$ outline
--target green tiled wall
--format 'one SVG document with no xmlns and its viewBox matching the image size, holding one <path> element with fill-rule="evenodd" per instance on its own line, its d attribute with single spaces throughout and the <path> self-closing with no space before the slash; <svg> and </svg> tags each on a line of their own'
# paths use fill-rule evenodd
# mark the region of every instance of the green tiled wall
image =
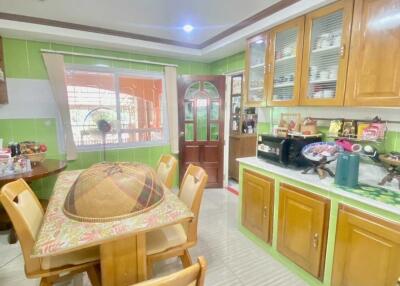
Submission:
<svg viewBox="0 0 400 286">
<path fill-rule="evenodd" d="M 41 54 L 40 49 L 49 49 L 76 52 L 119 57 L 141 60 L 145 60 L 176 64 L 178 65 L 178 74 L 189 74 L 206 75 L 211 73 L 211 67 L 209 64 L 192 61 L 187 61 L 163 57 L 148 56 L 127 52 L 112 51 L 108 50 L 90 48 L 59 44 L 55 43 L 31 41 L 8 38 L 3 38 L 5 69 L 5 73 L 7 77 L 16 78 L 47 79 L 47 74 Z M 134 63 L 110 60 L 92 58 L 77 56 L 65 56 L 64 58 L 66 63 L 93 65 L 106 65 L 112 67 L 116 67 L 139 70 L 152 71 L 162 71 L 162 66 L 158 66 L 138 63 Z"/>
<path fill-rule="evenodd" d="M 41 48 L 112 56 L 177 64 L 177 70 L 179 74 L 187 74 L 206 75 L 211 73 L 211 68 L 209 64 L 191 61 L 186 61 L 162 57 L 147 56 L 126 52 L 121 52 L 81 47 L 52 43 L 31 41 L 7 38 L 3 38 L 5 69 L 6 76 L 10 78 L 31 79 L 48 79 L 47 73 L 40 50 Z M 42 119 L 0 119 L 0 138 L 4 138 L 4 144 L 13 141 L 33 140 L 45 143 L 48 147 L 47 158 L 64 158 L 58 149 L 56 122 L 55 118 L 46 118 Z M 161 154 L 170 152 L 170 145 L 150 147 L 108 150 L 106 156 L 106 161 L 136 161 L 155 166 Z M 64 56 L 66 63 L 93 65 L 104 65 L 135 70 L 156 71 L 162 71 L 162 67 L 151 65 L 99 59 L 75 56 Z M 80 152 L 77 160 L 68 163 L 68 169 L 76 169 L 87 168 L 92 164 L 101 161 L 103 157 L 102 152 Z M 48 178 L 33 182 L 33 188 L 40 198 L 49 198 L 56 178 Z"/>
<path fill-rule="evenodd" d="M 241 52 L 236 54 L 222 59 L 211 63 L 210 68 L 211 74 L 218 75 L 235 72 L 239 71 L 243 71 L 245 66 L 245 52 Z"/>
</svg>

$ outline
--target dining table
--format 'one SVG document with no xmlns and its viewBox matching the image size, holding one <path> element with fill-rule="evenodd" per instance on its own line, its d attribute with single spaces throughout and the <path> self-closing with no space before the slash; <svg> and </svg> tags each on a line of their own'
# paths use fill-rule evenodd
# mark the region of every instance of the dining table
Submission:
<svg viewBox="0 0 400 286">
<path fill-rule="evenodd" d="M 32 163 L 32 170 L 28 172 L 12 174 L 0 177 L 0 188 L 4 185 L 8 183 L 22 178 L 28 183 L 32 183 L 33 181 L 56 175 L 61 172 L 67 168 L 67 164 L 65 160 L 51 159 L 45 159 L 44 161 Z M 11 225 L 11 222 L 7 214 L 4 209 L 0 203 L 0 218 L 1 230 L 10 230 L 8 238 L 8 243 L 13 244 L 17 242 L 17 237 L 14 229 Z M 42 206 L 47 206 L 47 200 L 40 200 Z"/>
<path fill-rule="evenodd" d="M 147 211 L 128 218 L 104 222 L 83 222 L 70 218 L 64 214 L 63 207 L 66 196 L 82 170 L 63 171 L 58 177 L 46 211 L 44 215 L 43 221 L 31 254 L 32 258 L 55 256 L 81 250 L 90 247 L 99 246 L 99 255 L 102 285 L 113 286 L 124 286 L 147 280 L 146 245 L 146 233 L 166 226 L 190 221 L 193 217 L 191 210 L 170 190 L 164 186 L 164 199 L 155 207 Z"/>
</svg>

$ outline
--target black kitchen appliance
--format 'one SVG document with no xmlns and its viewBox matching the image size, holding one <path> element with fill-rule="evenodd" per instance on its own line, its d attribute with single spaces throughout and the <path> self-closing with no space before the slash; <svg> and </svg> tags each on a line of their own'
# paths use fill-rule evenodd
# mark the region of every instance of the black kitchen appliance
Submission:
<svg viewBox="0 0 400 286">
<path fill-rule="evenodd" d="M 271 135 L 259 135 L 258 138 L 257 153 L 257 157 L 273 162 L 286 167 L 291 167 L 298 168 L 310 165 L 309 161 L 303 156 L 301 152 L 304 146 L 308 145 L 308 144 L 321 141 L 321 137 L 307 137 L 309 138 L 298 137 L 288 138 L 278 137 Z"/>
</svg>

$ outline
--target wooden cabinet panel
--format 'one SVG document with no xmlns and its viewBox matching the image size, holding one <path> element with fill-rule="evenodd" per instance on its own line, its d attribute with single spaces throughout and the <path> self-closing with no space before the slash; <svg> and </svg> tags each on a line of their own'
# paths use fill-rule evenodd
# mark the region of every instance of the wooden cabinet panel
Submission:
<svg viewBox="0 0 400 286">
<path fill-rule="evenodd" d="M 243 134 L 241 135 L 231 135 L 229 141 L 229 167 L 228 174 L 229 172 L 229 177 L 239 182 L 239 163 L 235 160 L 239 158 L 255 156 L 257 151 L 257 134 Z"/>
<path fill-rule="evenodd" d="M 300 101 L 301 105 L 343 105 L 347 75 L 348 59 L 348 52 L 345 51 L 349 48 L 353 5 L 353 0 L 341 0 L 306 15 L 303 57 L 301 92 Z"/>
<path fill-rule="evenodd" d="M 351 208 L 341 205 L 339 212 L 334 258 L 332 282 L 332 286 L 352 286 L 356 285 L 371 286 L 381 285 L 382 286 L 391 286 L 396 285 L 396 281 L 400 276 L 400 224 L 392 223 Z"/>
<path fill-rule="evenodd" d="M 270 41 L 268 58 L 269 60 L 266 73 L 267 91 L 267 103 L 271 106 L 293 106 L 298 105 L 299 101 L 303 43 L 304 31 L 304 17 L 300 17 L 296 19 L 273 28 L 269 33 L 270 37 Z"/>
<path fill-rule="evenodd" d="M 396 0 L 355 0 L 352 30 L 350 56 L 345 101 L 345 105 L 356 106 L 400 106 L 400 28 L 398 20 L 399 19 L 400 1 Z"/>
<path fill-rule="evenodd" d="M 278 234 L 278 242 L 277 247 L 279 252 L 286 256 L 291 260 L 314 276 L 322 280 L 323 276 L 323 270 L 325 261 L 326 243 L 330 206 L 329 200 L 313 194 L 308 193 L 291 185 L 281 184 L 280 189 L 279 217 Z"/>
<path fill-rule="evenodd" d="M 242 215 L 242 223 L 245 227 L 267 243 L 271 243 L 272 237 L 273 210 L 274 186 L 274 180 L 272 179 L 244 169 L 243 176 L 243 182 Z"/>
<path fill-rule="evenodd" d="M 267 55 L 266 51 L 267 49 L 267 40 L 268 36 L 267 33 L 263 33 L 248 40 L 247 44 L 246 53 L 245 75 L 244 80 L 245 87 L 244 91 L 245 99 L 245 105 L 248 107 L 255 107 L 265 105 L 265 101 L 266 101 L 264 89 L 265 85 L 264 81 L 266 57 Z"/>
</svg>

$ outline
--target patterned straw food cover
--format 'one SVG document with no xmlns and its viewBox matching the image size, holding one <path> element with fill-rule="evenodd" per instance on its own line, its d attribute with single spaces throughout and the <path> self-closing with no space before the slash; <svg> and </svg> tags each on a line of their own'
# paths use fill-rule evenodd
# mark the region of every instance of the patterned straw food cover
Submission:
<svg viewBox="0 0 400 286">
<path fill-rule="evenodd" d="M 81 173 L 72 186 L 65 200 L 63 212 L 70 218 L 81 221 L 90 222 L 98 222 L 115 220 L 130 217 L 145 212 L 159 204 L 164 198 L 164 191 L 162 185 L 153 169 L 143 164 L 120 162 L 115 163 L 107 162 L 103 162 L 94 165 Z"/>
</svg>

